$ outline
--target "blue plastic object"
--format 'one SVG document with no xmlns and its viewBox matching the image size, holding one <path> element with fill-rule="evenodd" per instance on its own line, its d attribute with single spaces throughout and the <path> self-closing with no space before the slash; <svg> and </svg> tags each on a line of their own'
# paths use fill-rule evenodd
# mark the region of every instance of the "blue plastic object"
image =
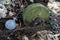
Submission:
<svg viewBox="0 0 60 40">
<path fill-rule="evenodd" d="M 12 30 L 16 28 L 16 24 L 15 20 L 8 20 L 7 22 L 6 20 L 5 26 L 7 29 Z"/>
</svg>

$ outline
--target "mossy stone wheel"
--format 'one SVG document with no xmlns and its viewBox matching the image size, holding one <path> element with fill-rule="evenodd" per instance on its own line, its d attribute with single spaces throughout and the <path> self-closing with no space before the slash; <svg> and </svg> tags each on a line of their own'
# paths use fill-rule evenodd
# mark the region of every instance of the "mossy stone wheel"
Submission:
<svg viewBox="0 0 60 40">
<path fill-rule="evenodd" d="M 43 20 L 47 21 L 49 18 L 50 14 L 49 13 L 49 9 L 43 5 L 39 3 L 34 3 L 36 4 L 32 4 L 27 7 L 23 12 L 23 19 L 25 23 L 30 24 L 34 19 L 38 17 L 39 18 L 42 20 Z"/>
</svg>

